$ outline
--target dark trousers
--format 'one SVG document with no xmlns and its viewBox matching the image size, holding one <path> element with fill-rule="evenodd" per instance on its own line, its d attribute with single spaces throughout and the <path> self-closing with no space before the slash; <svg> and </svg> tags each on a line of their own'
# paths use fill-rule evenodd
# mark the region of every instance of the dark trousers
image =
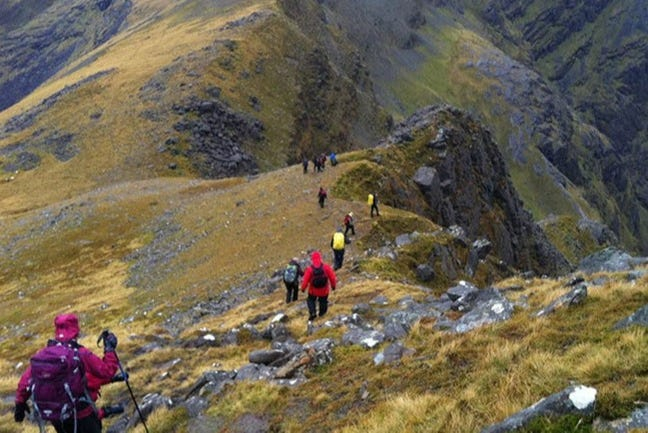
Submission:
<svg viewBox="0 0 648 433">
<path fill-rule="evenodd" d="M 374 209 L 378 217 L 379 216 L 380 216 L 379 212 L 378 207 L 376 204 L 372 204 L 371 207 L 370 214 L 371 212 L 371 217 L 373 217 L 374 211 Z"/>
<path fill-rule="evenodd" d="M 97 415 L 93 413 L 89 416 L 81 419 L 76 420 L 77 425 L 76 430 L 77 433 L 101 433 L 102 429 L 102 424 Z M 54 422 L 52 423 L 57 433 L 75 433 L 74 419 L 69 419 L 63 422 Z"/>
<path fill-rule="evenodd" d="M 316 296 L 309 294 L 307 300 L 307 304 L 309 312 L 309 320 L 314 320 L 317 316 L 316 302 L 319 303 L 319 315 L 320 317 L 326 314 L 328 306 L 328 296 Z"/>
<path fill-rule="evenodd" d="M 343 249 L 339 250 L 333 249 L 334 259 L 334 270 L 340 269 L 342 267 L 343 263 L 344 256 L 345 250 Z"/>
<path fill-rule="evenodd" d="M 348 232 L 351 231 L 351 234 L 355 236 L 355 232 L 353 223 L 348 225 L 347 224 L 345 230 L 344 234 L 346 238 Z"/>
<path fill-rule="evenodd" d="M 322 209 L 324 206 L 325 201 L 325 197 L 321 196 L 320 196 L 319 200 L 319 204 Z"/>
<path fill-rule="evenodd" d="M 293 302 L 298 300 L 298 295 L 299 287 L 298 283 L 285 283 L 286 291 L 286 303 L 288 303 Z"/>
</svg>

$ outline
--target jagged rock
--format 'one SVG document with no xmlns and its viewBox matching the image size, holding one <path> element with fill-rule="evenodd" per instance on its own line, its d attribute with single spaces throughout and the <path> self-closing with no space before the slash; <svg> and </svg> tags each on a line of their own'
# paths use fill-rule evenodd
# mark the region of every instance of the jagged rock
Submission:
<svg viewBox="0 0 648 433">
<path fill-rule="evenodd" d="M 441 185 L 441 180 L 439 174 L 435 168 L 427 166 L 423 166 L 418 169 L 415 174 L 413 180 L 419 187 L 431 207 L 435 209 L 439 207 L 443 197 Z"/>
<path fill-rule="evenodd" d="M 372 348 L 385 341 L 385 334 L 376 330 L 367 330 L 359 328 L 353 325 L 350 325 L 347 332 L 342 336 L 342 343 L 346 345 L 359 345 L 365 348 Z"/>
<path fill-rule="evenodd" d="M 286 340 L 291 338 L 291 334 L 289 330 L 284 323 L 278 322 L 271 323 L 263 332 L 261 336 L 265 339 L 274 341 L 277 340 Z"/>
<path fill-rule="evenodd" d="M 587 274 L 592 274 L 598 272 L 611 272 L 628 271 L 639 265 L 648 263 L 648 258 L 635 258 L 625 252 L 614 247 L 609 247 L 587 257 L 580 262 L 577 269 Z"/>
<path fill-rule="evenodd" d="M 455 286 L 447 290 L 446 293 L 451 301 L 458 301 L 462 299 L 467 301 L 474 298 L 479 291 L 479 289 L 471 283 L 466 281 L 462 280 Z"/>
<path fill-rule="evenodd" d="M 480 260 L 484 260 L 488 255 L 492 249 L 492 243 L 486 239 L 477 239 L 472 243 L 465 269 L 467 274 L 470 276 L 474 275 L 474 273 Z"/>
<path fill-rule="evenodd" d="M 408 234 L 404 234 L 397 236 L 395 240 L 395 243 L 398 248 L 408 245 L 412 243 L 412 239 L 410 235 Z"/>
<path fill-rule="evenodd" d="M 236 371 L 235 381 L 247 381 L 271 380 L 274 376 L 276 368 L 260 364 L 247 364 Z"/>
<path fill-rule="evenodd" d="M 314 353 L 312 357 L 314 364 L 319 366 L 332 363 L 334 359 L 333 353 L 332 351 L 335 346 L 335 341 L 329 338 L 325 338 L 305 343 L 304 348 L 308 350 L 312 349 Z"/>
<path fill-rule="evenodd" d="M 417 322 L 421 318 L 421 314 L 410 311 L 397 311 L 390 314 L 384 319 L 383 330 L 384 339 L 391 341 L 397 340 L 403 338 L 408 335 L 409 332 L 413 323 Z"/>
<path fill-rule="evenodd" d="M 260 143 L 263 139 L 264 126 L 260 121 L 250 118 L 246 114 L 235 112 L 218 99 L 202 100 L 193 97 L 184 105 L 174 105 L 174 112 L 184 117 L 173 126 L 177 132 L 186 133 L 190 136 L 191 148 L 187 151 L 178 148 L 178 153 L 185 155 L 191 160 L 194 166 L 204 176 L 210 178 L 219 178 L 258 173 L 258 166 L 254 158 L 243 150 L 242 146 L 247 142 Z"/>
<path fill-rule="evenodd" d="M 526 409 L 508 418 L 504 421 L 481 430 L 481 433 L 505 433 L 514 431 L 525 426 L 534 419 L 538 417 L 546 417 L 568 415 L 572 414 L 581 415 L 590 415 L 594 410 L 597 390 L 593 388 L 580 385 L 575 385 L 569 387 L 564 390 L 543 399 Z"/>
<path fill-rule="evenodd" d="M 424 282 L 428 282 L 432 281 L 435 277 L 435 272 L 433 268 L 428 264 L 418 264 L 415 270 L 416 275 L 418 279 Z"/>
<path fill-rule="evenodd" d="M 256 350 L 250 353 L 248 358 L 251 363 L 267 365 L 271 364 L 277 360 L 285 355 L 284 351 L 271 349 L 269 350 L 259 349 L 261 350 Z"/>
<path fill-rule="evenodd" d="M 187 398 L 192 396 L 197 393 L 201 393 L 203 389 L 214 394 L 219 394 L 227 383 L 232 383 L 237 373 L 225 371 L 212 371 L 204 373 L 192 387 L 187 394 Z"/>
<path fill-rule="evenodd" d="M 290 379 L 294 377 L 298 369 L 304 366 L 310 365 L 314 361 L 315 357 L 315 352 L 312 348 L 307 351 L 299 354 L 295 356 L 291 359 L 284 365 L 278 369 L 275 373 L 275 379 Z"/>
<path fill-rule="evenodd" d="M 173 400 L 156 393 L 145 395 L 139 403 L 140 412 L 135 412 L 131 414 L 127 427 L 129 429 L 137 425 L 140 421 L 139 413 L 146 420 L 150 414 L 159 408 L 163 407 L 170 408 L 174 406 Z"/>
<path fill-rule="evenodd" d="M 631 431 L 636 431 L 633 429 L 648 429 L 648 406 L 644 406 L 644 407 L 637 409 L 627 418 L 611 421 L 603 421 L 599 419 L 595 420 L 593 425 L 594 431 L 609 433 L 628 433 Z"/>
<path fill-rule="evenodd" d="M 361 304 L 357 304 L 352 307 L 352 313 L 362 314 L 366 314 L 371 311 L 371 307 L 369 304 L 365 303 L 359 303 Z"/>
<path fill-rule="evenodd" d="M 395 126 L 393 134 L 384 141 L 397 146 L 415 146 L 421 152 L 429 151 L 417 157 L 435 162 L 420 169 L 416 178 L 420 189 L 422 184 L 427 193 L 440 192 L 427 199 L 428 208 L 424 212 L 413 205 L 410 210 L 420 213 L 444 226 L 461 226 L 469 240 L 487 236 L 492 245 L 492 250 L 506 266 L 534 269 L 542 273 L 554 275 L 570 270 L 570 264 L 565 258 L 549 241 L 544 233 L 525 209 L 512 183 L 502 156 L 489 131 L 467 113 L 448 106 L 432 106 L 420 109 L 403 122 Z M 422 149 L 416 140 L 404 140 L 403 137 L 414 137 L 419 133 L 428 133 L 442 128 L 445 145 L 442 158 L 436 155 L 434 149 Z M 435 173 L 430 168 L 434 169 L 448 186 L 441 194 L 440 179 L 437 184 Z M 464 266 L 455 266 L 456 271 Z M 407 207 L 407 201 L 401 205 Z"/>
<path fill-rule="evenodd" d="M 587 285 L 584 283 L 580 283 L 573 289 L 566 294 L 560 297 L 554 301 L 549 305 L 534 314 L 537 317 L 541 317 L 547 315 L 564 306 L 571 306 L 580 304 L 584 301 L 587 296 Z"/>
<path fill-rule="evenodd" d="M 464 333 L 482 326 L 492 323 L 500 322 L 510 319 L 514 309 L 514 305 L 504 297 L 501 294 L 497 289 L 490 288 L 478 291 L 478 293 L 467 307 L 469 311 L 457 320 L 453 321 L 446 318 L 442 318 L 437 321 L 436 328 L 445 329 L 455 333 Z"/>
<path fill-rule="evenodd" d="M 399 342 L 395 342 L 386 347 L 384 351 L 377 354 L 374 358 L 374 364 L 379 365 L 384 363 L 389 364 L 397 362 L 404 356 L 413 354 L 415 352 L 413 349 L 409 349 L 404 346 Z"/>
<path fill-rule="evenodd" d="M 641 326 L 648 327 L 648 303 L 635 312 L 630 316 L 616 323 L 613 328 L 618 330 L 619 329 L 623 329 L 635 325 Z"/>
<path fill-rule="evenodd" d="M 204 398 L 193 396 L 180 403 L 179 405 L 185 408 L 191 418 L 195 418 L 199 416 L 203 411 L 209 407 L 209 401 Z"/>
<path fill-rule="evenodd" d="M 389 303 L 389 299 L 382 295 L 378 295 L 370 301 L 371 304 L 378 305 L 388 305 Z"/>
</svg>

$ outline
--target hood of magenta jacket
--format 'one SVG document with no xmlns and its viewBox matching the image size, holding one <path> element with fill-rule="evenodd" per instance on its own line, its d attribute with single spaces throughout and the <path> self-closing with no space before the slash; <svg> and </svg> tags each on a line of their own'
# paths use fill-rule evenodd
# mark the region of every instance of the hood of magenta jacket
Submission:
<svg viewBox="0 0 648 433">
<path fill-rule="evenodd" d="M 80 330 L 77 316 L 74 314 L 61 314 L 56 317 L 54 322 L 55 326 L 55 339 L 61 342 L 66 342 L 77 338 L 79 334 Z"/>
</svg>

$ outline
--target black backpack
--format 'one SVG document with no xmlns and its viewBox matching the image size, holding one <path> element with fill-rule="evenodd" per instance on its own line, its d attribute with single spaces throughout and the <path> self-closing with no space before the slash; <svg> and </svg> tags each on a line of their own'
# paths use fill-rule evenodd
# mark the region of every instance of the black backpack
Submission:
<svg viewBox="0 0 648 433">
<path fill-rule="evenodd" d="M 319 267 L 312 266 L 313 271 L 312 280 L 312 284 L 314 288 L 325 288 L 328 282 L 328 278 L 324 270 L 324 266 L 320 265 Z"/>
</svg>

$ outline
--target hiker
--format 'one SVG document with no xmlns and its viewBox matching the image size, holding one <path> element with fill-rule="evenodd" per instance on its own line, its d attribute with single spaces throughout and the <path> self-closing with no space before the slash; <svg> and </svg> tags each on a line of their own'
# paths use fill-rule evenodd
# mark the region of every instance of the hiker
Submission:
<svg viewBox="0 0 648 433">
<path fill-rule="evenodd" d="M 308 321 L 311 322 L 318 316 L 317 311 L 317 304 L 319 304 L 319 315 L 320 317 L 326 314 L 328 307 L 328 296 L 331 290 L 335 291 L 337 283 L 336 275 L 331 266 L 322 262 L 320 251 L 314 251 L 311 255 L 311 265 L 305 271 L 301 286 L 302 293 L 308 288 L 308 293 L 307 304 L 309 312 L 309 316 Z"/>
<path fill-rule="evenodd" d="M 283 276 L 283 280 L 287 291 L 286 298 L 286 303 L 290 303 L 298 300 L 299 282 L 299 277 L 305 275 L 299 263 L 298 259 L 295 257 L 290 260 L 287 266 L 284 270 Z"/>
<path fill-rule="evenodd" d="M 368 195 L 368 203 L 370 206 L 370 214 L 372 218 L 374 215 L 374 209 L 378 217 L 380 214 L 378 208 L 378 197 L 377 193 L 373 193 Z"/>
<path fill-rule="evenodd" d="M 355 236 L 354 221 L 353 216 L 353 212 L 349 212 L 344 218 L 343 222 L 345 227 L 344 235 L 346 239 L 349 230 L 353 236 Z"/>
<path fill-rule="evenodd" d="M 337 163 L 337 158 L 335 153 L 333 152 L 331 152 L 329 156 L 330 161 L 331 165 L 332 166 L 336 166 L 338 162 Z"/>
<path fill-rule="evenodd" d="M 346 237 L 342 232 L 342 228 L 338 228 L 336 232 L 332 236 L 330 244 L 333 250 L 334 260 L 334 265 L 333 269 L 336 270 L 341 268 L 343 264 L 344 255 L 345 251 Z"/>
<path fill-rule="evenodd" d="M 314 173 L 321 172 L 321 167 L 319 158 L 316 156 L 314 157 L 313 158 L 313 171 Z"/>
<path fill-rule="evenodd" d="M 325 169 L 327 158 L 325 154 L 326 153 L 322 153 L 319 158 L 320 163 L 320 167 L 322 171 Z"/>
<path fill-rule="evenodd" d="M 302 161 L 303 169 L 303 173 L 306 174 L 307 174 L 308 170 L 308 167 L 309 163 L 308 158 L 304 157 Z"/>
<path fill-rule="evenodd" d="M 320 187 L 318 193 L 318 201 L 321 208 L 324 208 L 325 201 L 327 198 L 327 193 L 325 189 L 321 186 Z"/>
<path fill-rule="evenodd" d="M 100 387 L 105 384 L 128 379 L 122 375 L 114 376 L 120 366 L 115 351 L 117 344 L 117 337 L 111 333 L 107 333 L 104 339 L 104 357 L 100 358 L 76 341 L 80 332 L 77 315 L 72 314 L 61 314 L 54 319 L 55 331 L 54 339 L 50 339 L 47 346 L 32 357 L 30 364 L 20 378 L 16 392 L 14 418 L 16 422 L 23 422 L 26 412 L 30 412 L 27 400 L 31 398 L 33 408 L 42 420 L 51 422 L 57 433 L 102 433 L 101 418 L 120 411 L 109 407 L 96 411 L 95 402 L 99 395 Z M 52 363 L 52 359 L 59 360 L 66 357 L 77 361 L 80 357 L 80 368 L 64 372 L 56 371 L 57 366 L 66 364 Z M 57 373 L 66 378 L 64 382 L 53 387 L 51 382 L 48 378 Z M 72 399 L 71 394 L 74 398 L 74 404 L 70 404 Z"/>
</svg>

